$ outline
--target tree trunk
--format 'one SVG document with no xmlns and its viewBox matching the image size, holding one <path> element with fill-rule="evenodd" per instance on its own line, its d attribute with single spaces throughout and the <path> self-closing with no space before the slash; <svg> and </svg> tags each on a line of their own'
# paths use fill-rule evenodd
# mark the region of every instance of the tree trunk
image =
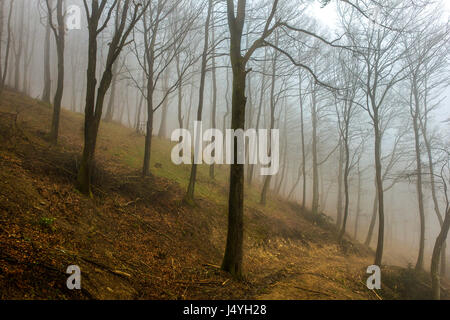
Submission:
<svg viewBox="0 0 450 320">
<path fill-rule="evenodd" d="M 344 146 L 344 151 L 345 163 L 343 180 L 344 184 L 344 194 L 345 198 L 344 207 L 344 214 L 342 228 L 340 233 L 339 240 L 343 240 L 342 239 L 345 233 L 349 212 L 349 182 L 350 160 L 350 150 L 348 132 L 349 128 L 348 123 L 347 119 L 346 128 L 346 132 L 345 136 L 343 140 Z"/>
<path fill-rule="evenodd" d="M 167 124 L 168 103 L 168 97 L 166 97 L 163 102 L 162 106 L 161 115 L 161 121 L 158 133 L 158 138 L 163 138 L 167 136 L 167 128 L 166 130 Z M 169 73 L 169 69 L 167 69 L 164 74 L 163 87 L 163 95 L 165 95 L 169 89 L 168 87 Z"/>
<path fill-rule="evenodd" d="M 54 33 L 56 41 L 58 60 L 58 77 L 57 88 L 54 99 L 54 106 L 51 129 L 50 136 L 50 140 L 53 145 L 57 143 L 59 129 L 61 106 L 63 94 L 64 80 L 64 59 L 65 37 L 65 27 L 63 7 L 63 0 L 57 0 L 57 13 L 58 29 L 54 28 Z"/>
<path fill-rule="evenodd" d="M 367 246 L 371 246 L 370 245 L 372 238 L 373 232 L 377 218 L 378 204 L 378 193 L 376 189 L 373 205 L 373 209 L 372 212 L 371 219 L 368 231 L 365 242 L 363 243 Z"/>
<path fill-rule="evenodd" d="M 378 207 L 379 221 L 378 238 L 374 264 L 381 267 L 382 260 L 384 240 L 384 194 L 382 176 L 381 150 L 381 134 L 379 130 L 378 113 L 375 109 L 374 115 L 375 137 L 375 159 L 376 179 L 377 185 L 376 183 L 378 198 Z"/>
<path fill-rule="evenodd" d="M 4 16 L 4 11 L 5 1 L 2 1 L 0 4 L 0 96 L 1 96 L 3 88 L 3 82 L 2 77 L 3 73 L 2 58 L 2 42 L 3 36 Z"/>
<path fill-rule="evenodd" d="M 275 93 L 276 77 L 276 70 L 277 64 L 276 64 L 278 56 L 277 51 L 272 60 L 272 76 L 270 96 L 270 124 L 269 131 L 274 129 L 275 119 L 275 106 L 276 108 L 274 97 Z M 269 189 L 272 177 L 272 174 L 265 177 L 264 183 L 261 194 L 260 204 L 266 205 L 267 199 L 267 192 Z M 269 156 L 271 156 L 272 148 L 271 134 L 269 133 Z M 278 36 L 275 40 L 275 45 L 278 46 Z"/>
<path fill-rule="evenodd" d="M 20 90 L 20 64 L 23 50 L 23 46 L 24 24 L 24 17 L 25 7 L 24 3 L 22 3 L 22 7 L 20 11 L 19 29 L 18 34 L 19 36 L 17 40 L 18 42 L 18 47 L 16 52 L 15 50 L 15 64 L 14 83 L 14 89 L 18 91 Z"/>
<path fill-rule="evenodd" d="M 360 214 L 361 194 L 361 173 L 359 167 L 359 162 L 358 164 L 358 174 L 357 193 L 357 200 L 356 209 L 355 220 L 354 235 L 354 239 L 357 240 L 358 238 L 358 226 Z"/>
<path fill-rule="evenodd" d="M 433 251 L 432 258 L 430 273 L 431 273 L 432 285 L 432 291 L 433 299 L 440 300 L 440 284 L 439 265 L 439 261 L 441 257 L 441 252 L 445 244 L 450 226 L 450 208 L 446 213 L 446 214 L 441 230 L 436 240 Z"/>
<path fill-rule="evenodd" d="M 51 33 L 50 20 L 48 16 L 47 19 L 47 23 L 44 44 L 44 86 L 42 96 L 42 100 L 47 103 L 50 103 L 51 85 L 51 80 L 50 57 L 50 45 L 51 47 L 50 39 Z M 52 7 L 53 0 L 49 0 L 49 6 Z"/>
<path fill-rule="evenodd" d="M 113 120 L 115 103 L 116 93 L 117 80 L 118 64 L 118 60 L 113 66 L 113 76 L 112 80 L 111 89 L 109 100 L 105 116 L 105 120 L 106 122 L 110 122 Z"/>
<path fill-rule="evenodd" d="M 419 208 L 420 222 L 420 241 L 418 258 L 416 264 L 415 268 L 418 272 L 418 270 L 423 270 L 423 265 L 425 245 L 425 219 L 423 198 L 422 183 L 422 170 L 420 150 L 420 143 L 418 123 L 417 113 L 413 120 L 413 124 L 415 141 L 416 164 L 417 176 L 417 185 L 416 183 L 417 191 Z"/>
<path fill-rule="evenodd" d="M 208 12 L 205 24 L 205 33 L 204 46 L 202 55 L 201 74 L 199 93 L 199 101 L 197 113 L 197 121 L 202 121 L 202 115 L 204 100 L 204 94 L 206 74 L 207 60 L 208 51 L 209 45 L 209 33 L 210 23 L 213 7 L 213 0 L 209 0 L 208 5 Z M 188 188 L 185 200 L 190 203 L 193 203 L 194 199 L 194 194 L 196 178 L 197 170 L 197 165 L 194 160 L 192 164 Z M 194 141 L 194 145 L 199 145 L 202 141 L 202 137 L 197 136 L 197 141 Z M 197 152 L 197 150 L 194 151 Z"/>
<path fill-rule="evenodd" d="M 236 277 L 242 277 L 243 245 L 243 224 L 244 202 L 244 164 L 237 164 L 237 142 L 235 137 L 234 146 L 234 161 L 230 169 L 229 201 L 228 202 L 229 211 L 228 216 L 228 229 L 225 254 L 222 265 L 222 269 L 229 272 Z M 246 75 L 245 66 L 242 61 L 233 61 L 232 65 L 233 69 L 233 87 L 232 110 L 232 118 L 231 129 L 235 130 L 244 129 L 245 123 L 245 110 L 246 100 L 245 93 Z M 235 49 L 233 45 L 231 50 Z"/>
<path fill-rule="evenodd" d="M 214 47 L 215 43 L 214 20 L 213 18 L 212 21 L 212 45 L 213 43 L 212 56 L 212 103 L 211 124 L 211 128 L 216 129 L 216 124 L 217 104 L 217 85 L 216 72 L 215 51 Z M 209 175 L 211 179 L 215 179 L 215 167 L 214 163 L 210 165 Z M 215 154 L 215 150 L 214 149 L 212 155 L 214 158 Z M 211 141 L 214 142 L 214 140 Z"/>
<path fill-rule="evenodd" d="M 261 85 L 259 101 L 259 105 L 255 129 L 258 130 L 260 122 L 262 109 L 264 108 L 263 105 L 265 87 L 266 79 L 265 73 L 266 69 L 266 64 L 267 50 L 265 50 L 263 66 L 262 78 Z M 253 164 L 249 164 L 247 176 L 248 181 L 247 182 L 250 187 L 252 184 L 254 172 L 255 165 Z"/>
<path fill-rule="evenodd" d="M 316 215 L 319 213 L 319 179 L 318 170 L 317 147 L 317 123 L 316 100 L 316 86 L 314 83 L 312 94 L 311 112 L 312 122 L 312 154 L 313 176 L 313 186 L 312 209 L 312 213 Z"/>
<path fill-rule="evenodd" d="M 336 222 L 337 230 L 340 230 L 342 225 L 342 195 L 343 173 L 343 154 L 342 137 L 340 137 L 339 142 L 339 151 L 338 172 L 338 178 L 337 183 L 338 183 L 337 204 L 337 217 Z"/>
</svg>

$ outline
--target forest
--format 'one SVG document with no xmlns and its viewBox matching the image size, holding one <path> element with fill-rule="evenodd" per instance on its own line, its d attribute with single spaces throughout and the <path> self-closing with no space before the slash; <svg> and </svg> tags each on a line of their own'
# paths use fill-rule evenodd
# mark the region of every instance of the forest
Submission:
<svg viewBox="0 0 450 320">
<path fill-rule="evenodd" d="M 450 299 L 450 260 L 448 235 L 450 227 L 450 1 L 439 0 L 0 0 L 0 299 L 260 299 L 264 300 L 343 299 L 383 300 L 388 299 Z M 81 274 L 81 287 L 66 285 L 70 265 Z M 365 285 L 373 266 L 381 275 L 381 287 Z"/>
</svg>

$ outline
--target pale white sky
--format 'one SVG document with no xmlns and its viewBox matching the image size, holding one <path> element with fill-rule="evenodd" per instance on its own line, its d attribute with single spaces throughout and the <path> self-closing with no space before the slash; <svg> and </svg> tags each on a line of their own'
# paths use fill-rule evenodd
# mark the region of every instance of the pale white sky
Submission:
<svg viewBox="0 0 450 320">
<path fill-rule="evenodd" d="M 336 25 L 337 17 L 335 9 L 335 3 L 333 0 L 330 4 L 323 8 L 321 8 L 320 2 L 316 0 L 311 4 L 309 10 L 308 8 L 308 13 L 312 16 L 317 18 L 325 25 L 332 28 Z M 450 18 L 450 0 L 443 0 L 444 9 L 447 14 L 447 18 Z"/>
<path fill-rule="evenodd" d="M 308 14 L 316 18 L 320 21 L 327 27 L 333 30 L 337 24 L 337 16 L 335 2 L 333 1 L 323 9 L 318 1 L 314 1 L 308 9 Z M 441 109 L 442 115 L 442 120 L 450 118 L 450 88 L 448 88 L 444 94 L 446 98 L 442 103 Z M 442 1 L 446 15 L 445 19 L 450 19 L 450 0 L 444 0 Z"/>
</svg>

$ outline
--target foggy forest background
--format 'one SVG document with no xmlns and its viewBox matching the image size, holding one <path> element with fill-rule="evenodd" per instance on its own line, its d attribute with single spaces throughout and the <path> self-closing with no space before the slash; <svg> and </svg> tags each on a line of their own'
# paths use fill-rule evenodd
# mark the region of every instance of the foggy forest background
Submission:
<svg viewBox="0 0 450 320">
<path fill-rule="evenodd" d="M 245 128 L 280 129 L 280 171 L 273 177 L 260 176 L 257 166 L 245 165 L 245 185 L 262 185 L 261 203 L 276 195 L 307 207 L 315 214 L 325 213 L 331 217 L 339 230 L 374 248 L 379 247 L 379 217 L 383 209 L 384 260 L 414 261 L 416 269 L 429 269 L 432 253 L 449 211 L 448 199 L 450 134 L 450 51 L 449 4 L 445 1 L 383 1 L 378 4 L 372 1 L 324 1 L 279 1 L 247 0 L 241 43 L 246 60 L 246 87 Z M 194 120 L 203 120 L 203 129 L 212 128 L 224 129 L 232 127 L 233 68 L 230 59 L 230 1 L 202 0 L 81 1 L 77 0 L 0 0 L 0 70 L 2 85 L 28 95 L 79 113 L 86 113 L 87 119 L 119 122 L 147 136 L 146 157 L 143 161 L 142 175 L 148 175 L 151 152 L 151 135 L 168 139 L 175 128 L 186 128 L 192 131 Z M 81 14 L 81 30 L 63 30 L 64 8 L 70 5 L 79 6 Z M 97 36 L 96 65 L 89 64 L 92 33 Z M 96 29 L 89 31 L 86 10 L 91 13 L 91 26 L 97 16 L 93 6 L 101 3 Z M 442 254 L 441 274 L 450 273 L 448 255 Z M 58 124 L 54 117 L 50 138 L 57 144 Z M 195 172 L 186 197 L 194 199 Z M 90 97 L 95 107 L 92 112 L 86 112 Z M 97 100 L 104 83 L 104 101 Z M 89 78 L 89 67 L 93 68 L 94 77 Z M 83 178 L 79 173 L 78 182 L 83 185 Z M 236 5 L 238 22 L 240 6 Z M 80 187 L 89 193 L 89 186 Z"/>
</svg>

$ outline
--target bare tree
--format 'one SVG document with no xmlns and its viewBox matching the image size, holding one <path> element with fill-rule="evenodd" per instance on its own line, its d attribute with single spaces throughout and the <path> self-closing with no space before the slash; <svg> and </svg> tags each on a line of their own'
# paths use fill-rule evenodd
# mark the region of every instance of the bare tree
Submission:
<svg viewBox="0 0 450 320">
<path fill-rule="evenodd" d="M 51 85 L 51 76 L 50 59 L 51 51 L 50 53 L 51 42 L 50 44 L 51 28 L 50 15 L 47 10 L 45 29 L 44 53 L 44 86 L 42 96 L 42 100 L 47 103 L 50 103 Z M 53 0 L 44 0 L 53 8 Z"/>
<path fill-rule="evenodd" d="M 64 6 L 64 0 L 57 0 L 56 11 L 57 27 L 53 23 L 53 9 L 50 5 L 49 0 L 46 0 L 50 27 L 52 30 L 55 38 L 57 51 L 58 63 L 58 74 L 57 87 L 53 103 L 53 114 L 50 135 L 50 140 L 52 144 L 56 144 L 58 137 L 61 107 L 64 85 L 64 59 L 65 39 L 65 35 Z"/>
<path fill-rule="evenodd" d="M 202 117 L 204 101 L 204 95 L 207 63 L 209 48 L 210 45 L 209 40 L 209 33 L 211 21 L 212 12 L 214 7 L 213 0 L 208 0 L 208 8 L 205 25 L 204 36 L 204 43 L 201 61 L 200 82 L 199 94 L 199 98 L 196 121 L 202 121 Z M 191 167 L 191 172 L 187 191 L 185 199 L 188 203 L 192 203 L 194 200 L 194 194 L 196 178 L 197 170 L 197 163 L 194 161 Z M 200 134 L 196 134 L 197 141 L 193 142 L 195 146 L 199 146 L 202 138 Z M 197 152 L 197 149 L 194 150 Z"/>
<path fill-rule="evenodd" d="M 146 1 L 135 2 L 130 0 L 125 0 L 121 1 L 115 0 L 107 6 L 109 2 L 106 0 L 99 1 L 95 0 L 89 5 L 86 0 L 83 0 L 88 23 L 88 31 L 89 35 L 88 46 L 88 57 L 86 102 L 85 109 L 84 136 L 84 145 L 82 157 L 77 179 L 78 187 L 81 192 L 92 196 L 91 187 L 91 177 L 98 131 L 101 119 L 105 96 L 108 90 L 112 80 L 112 68 L 120 53 L 128 43 L 127 40 L 136 24 L 148 8 L 150 2 Z M 109 21 L 115 10 L 116 19 L 120 19 L 114 30 L 112 38 L 110 42 L 105 67 L 98 88 L 96 79 L 97 59 L 98 36 L 107 28 Z"/>
<path fill-rule="evenodd" d="M 440 172 L 438 176 L 442 183 L 445 202 L 445 213 L 443 221 L 440 232 L 435 242 L 432 255 L 430 272 L 431 274 L 433 299 L 438 300 L 440 299 L 440 276 L 439 272 L 441 253 L 447 238 L 450 227 L 450 200 L 448 192 L 448 184 L 450 181 L 450 153 L 447 145 L 446 149 L 443 150 L 443 158 L 441 162 L 441 167 Z"/>
<path fill-rule="evenodd" d="M 362 106 L 367 112 L 371 119 L 374 132 L 374 145 L 375 177 L 377 192 L 378 212 L 379 222 L 377 247 L 375 257 L 375 265 L 381 265 L 383 253 L 385 223 L 384 218 L 384 195 L 382 167 L 382 138 L 383 134 L 382 125 L 383 117 L 386 117 L 387 110 L 392 108 L 393 104 L 385 103 L 394 86 L 405 78 L 405 67 L 398 66 L 408 49 L 400 44 L 402 31 L 406 31 L 414 15 L 407 7 L 402 5 L 398 7 L 380 7 L 380 12 L 378 16 L 379 24 L 371 24 L 357 22 L 353 22 L 353 14 L 346 13 L 347 20 L 341 11 L 347 37 L 355 49 L 355 58 L 359 58 L 364 68 L 359 80 L 363 84 L 362 89 L 367 97 L 367 104 Z M 358 30 L 357 26 L 364 26 Z M 357 10 L 351 6 L 352 11 Z M 379 27 L 380 24 L 386 27 Z"/>
</svg>

